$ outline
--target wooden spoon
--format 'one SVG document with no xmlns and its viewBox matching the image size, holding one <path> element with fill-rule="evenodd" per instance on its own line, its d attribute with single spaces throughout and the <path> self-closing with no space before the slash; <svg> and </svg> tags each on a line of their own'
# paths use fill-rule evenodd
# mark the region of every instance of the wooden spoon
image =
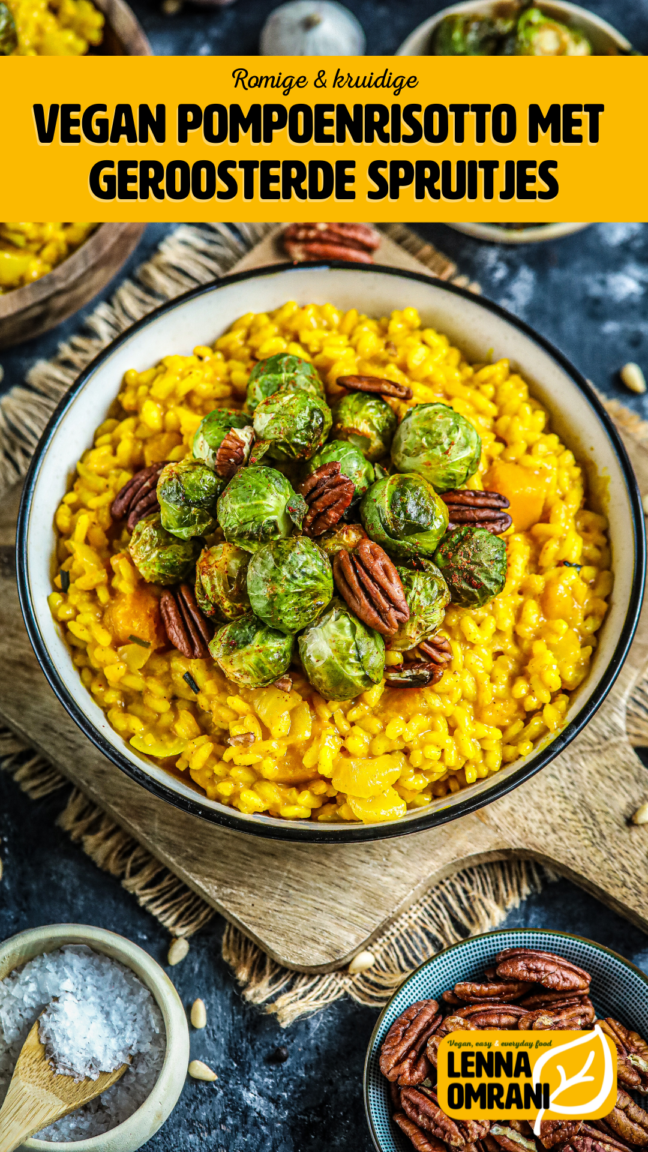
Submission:
<svg viewBox="0 0 648 1152">
<path fill-rule="evenodd" d="M 96 1080 L 86 1079 L 77 1082 L 72 1076 L 53 1072 L 47 1059 L 45 1048 L 39 1038 L 39 1020 L 32 1027 L 20 1053 L 0 1115 L 0 1152 L 11 1152 L 37 1132 L 84 1105 L 113 1085 L 124 1073 L 129 1064 L 123 1064 L 113 1072 L 101 1072 Z"/>
</svg>

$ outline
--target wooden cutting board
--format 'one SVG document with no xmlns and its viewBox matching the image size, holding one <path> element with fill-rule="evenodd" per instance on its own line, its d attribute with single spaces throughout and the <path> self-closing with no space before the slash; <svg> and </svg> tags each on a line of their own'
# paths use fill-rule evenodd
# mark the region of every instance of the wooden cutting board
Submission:
<svg viewBox="0 0 648 1152">
<path fill-rule="evenodd" d="M 131 781 L 91 745 L 58 702 L 38 666 L 22 623 L 13 570 L 13 546 L 19 494 L 16 489 L 0 506 L 0 716 L 20 737 L 46 755 L 61 772 L 196 892 L 282 964 L 304 971 L 326 971 L 341 966 L 431 885 L 466 866 L 512 855 L 532 857 L 561 872 L 648 931 L 648 826 L 636 827 L 628 821 L 638 806 L 648 798 L 648 774 L 633 749 L 626 725 L 626 705 L 648 670 L 648 609 L 644 613 L 628 660 L 605 704 L 569 748 L 535 777 L 480 812 L 435 829 L 392 840 L 353 846 L 309 845 L 273 842 L 220 829 L 164 803 Z M 643 426 L 633 429 L 617 408 L 622 433 L 634 465 L 642 493 L 648 492 L 648 446 L 642 440 Z M 411 266 L 392 242 L 380 255 L 381 262 Z M 635 720 L 633 740 L 642 743 L 641 723 Z"/>
</svg>

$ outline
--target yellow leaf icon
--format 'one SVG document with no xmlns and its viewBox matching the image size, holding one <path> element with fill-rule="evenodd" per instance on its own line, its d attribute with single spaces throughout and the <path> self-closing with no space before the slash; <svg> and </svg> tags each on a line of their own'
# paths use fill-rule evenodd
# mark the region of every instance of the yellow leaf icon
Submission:
<svg viewBox="0 0 648 1152">
<path fill-rule="evenodd" d="M 562 1116 L 571 1116 L 579 1119 L 602 1114 L 601 1110 L 611 1096 L 610 1111 L 614 1104 L 616 1092 L 616 1054 L 597 1023 L 594 1029 L 573 1040 L 551 1049 L 539 1057 L 533 1068 L 533 1086 L 543 1082 L 550 1084 L 550 1108 L 539 1112 L 534 1125 L 534 1135 L 539 1136 L 540 1126 L 544 1117 L 558 1118 Z"/>
</svg>

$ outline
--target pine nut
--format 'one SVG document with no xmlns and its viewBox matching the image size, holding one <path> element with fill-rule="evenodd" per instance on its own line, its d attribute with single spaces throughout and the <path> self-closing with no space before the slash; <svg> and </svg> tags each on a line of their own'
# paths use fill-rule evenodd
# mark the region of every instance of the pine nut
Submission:
<svg viewBox="0 0 648 1152">
<path fill-rule="evenodd" d="M 645 393 L 647 388 L 645 376 L 640 366 L 633 362 L 629 362 L 621 369 L 620 374 L 621 379 L 625 386 L 633 392 L 640 394 Z"/>
<path fill-rule="evenodd" d="M 648 802 L 641 805 L 635 812 L 632 817 L 632 822 L 636 825 L 642 825 L 648 823 Z"/>
<path fill-rule="evenodd" d="M 189 1074 L 192 1078 L 204 1081 L 212 1082 L 218 1079 L 218 1075 L 203 1062 L 199 1060 L 194 1060 L 189 1063 L 188 1070 Z"/>
<path fill-rule="evenodd" d="M 375 964 L 375 957 L 370 951 L 362 951 L 353 958 L 348 967 L 349 974 L 353 975 L 361 973 L 367 970 Z"/>
<path fill-rule="evenodd" d="M 173 940 L 170 946 L 168 954 L 168 965 L 173 966 L 181 962 L 187 956 L 189 949 L 189 943 L 187 938 L 181 937 Z"/>
<path fill-rule="evenodd" d="M 192 1026 L 196 1029 L 203 1029 L 206 1025 L 207 1019 L 206 1008 L 203 1000 L 199 998 L 195 1000 L 192 1006 L 190 1017 Z"/>
</svg>

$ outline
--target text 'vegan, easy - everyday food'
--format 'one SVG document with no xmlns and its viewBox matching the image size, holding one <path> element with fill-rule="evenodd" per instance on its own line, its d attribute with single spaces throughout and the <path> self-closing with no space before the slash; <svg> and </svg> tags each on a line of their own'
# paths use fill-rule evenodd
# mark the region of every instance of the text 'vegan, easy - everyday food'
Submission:
<svg viewBox="0 0 648 1152">
<path fill-rule="evenodd" d="M 377 320 L 352 310 L 290 302 L 270 314 L 242 316 L 212 347 L 197 347 L 191 356 L 169 355 L 145 372 L 127 371 L 118 398 L 78 464 L 76 479 L 56 512 L 59 569 L 50 601 L 86 687 L 130 746 L 190 779 L 207 796 L 245 812 L 323 821 L 388 821 L 474 783 L 531 751 L 535 741 L 561 729 L 572 692 L 587 674 L 612 585 L 605 517 L 587 507 L 582 469 L 549 426 L 547 413 L 506 361 L 471 366 L 445 336 L 423 326 L 412 307 Z M 288 574 L 303 581 L 295 596 L 284 596 Z M 237 418 L 246 400 L 247 424 Z"/>
</svg>

